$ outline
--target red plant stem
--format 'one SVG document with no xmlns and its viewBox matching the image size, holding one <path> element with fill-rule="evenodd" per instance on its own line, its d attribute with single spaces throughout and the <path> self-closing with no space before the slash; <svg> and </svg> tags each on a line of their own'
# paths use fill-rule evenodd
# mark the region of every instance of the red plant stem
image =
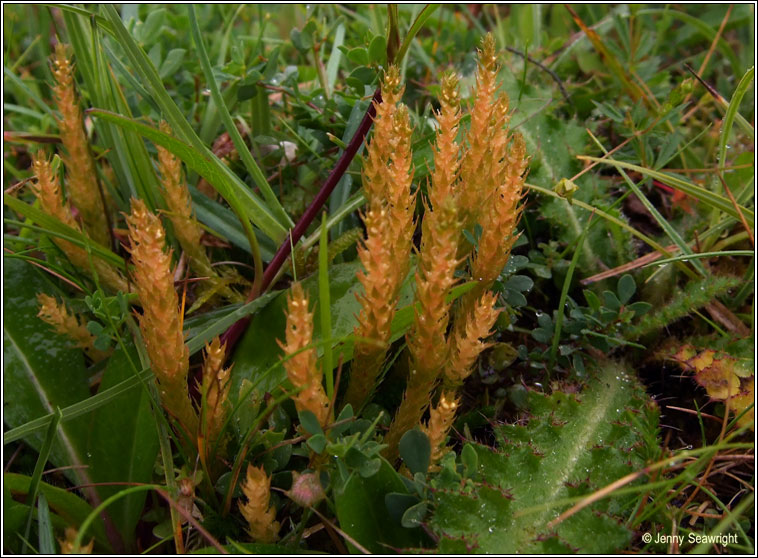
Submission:
<svg viewBox="0 0 758 558">
<path fill-rule="evenodd" d="M 370 104 L 357 130 L 314 199 L 280 246 L 264 272 L 260 289 L 260 293 L 251 292 L 246 302 L 250 302 L 261 293 L 265 292 L 276 275 L 291 253 L 291 247 L 296 245 L 307 229 L 316 217 L 347 169 L 360 148 L 373 123 L 377 105 L 382 101 L 380 88 L 377 88 Z M 226 347 L 227 356 L 247 328 L 251 318 L 248 316 L 239 320 L 227 329 L 221 338 L 221 344 Z"/>
</svg>

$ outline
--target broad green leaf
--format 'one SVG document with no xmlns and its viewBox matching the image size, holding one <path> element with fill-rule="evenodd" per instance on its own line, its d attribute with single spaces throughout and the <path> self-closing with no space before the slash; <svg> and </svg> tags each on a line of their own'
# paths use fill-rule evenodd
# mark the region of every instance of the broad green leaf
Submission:
<svg viewBox="0 0 758 558">
<path fill-rule="evenodd" d="M 580 499 L 641 468 L 657 449 L 646 445 L 655 439 L 658 411 L 630 371 L 623 364 L 604 362 L 592 380 L 577 395 L 555 390 L 550 396 L 533 391 L 528 394 L 529 422 L 496 427 L 498 450 L 472 443 L 477 455 L 478 467 L 472 483 L 463 487 L 458 479 L 442 476 L 432 482 L 435 487 L 433 513 L 429 525 L 440 538 L 440 551 L 447 553 L 473 552 L 506 554 L 525 553 L 612 553 L 626 547 L 633 535 L 623 524 L 638 499 L 636 495 L 615 496 L 611 494 L 553 526 L 550 522 Z"/>
<path fill-rule="evenodd" d="M 92 507 L 73 492 L 41 482 L 39 486 L 39 492 L 45 496 L 49 508 L 54 515 L 53 521 L 57 515 L 69 526 L 79 526 L 92 511 Z M 13 473 L 5 473 L 3 477 L 4 494 L 14 495 L 18 498 L 25 498 L 28 493 L 31 481 L 31 477 Z M 102 520 L 97 519 L 90 529 L 98 544 L 105 549 L 110 549 Z M 7 517 L 9 501 L 4 501 L 4 530 L 8 528 Z M 27 506 L 17 503 L 15 504 L 28 510 Z"/>
<path fill-rule="evenodd" d="M 4 258 L 4 388 L 4 422 L 10 428 L 22 425 L 32 420 L 52 413 L 56 407 L 62 408 L 89 398 L 88 375 L 81 350 L 72 348 L 73 343 L 57 334 L 37 317 L 38 307 L 36 294 L 52 291 L 41 275 L 29 264 L 13 258 Z M 80 419 L 59 424 L 58 437 L 52 447 L 50 461 L 57 466 L 80 466 L 68 471 L 72 478 L 83 483 L 90 483 L 87 469 L 80 467 L 87 464 L 85 449 L 87 420 Z M 43 440 L 43 433 L 37 432 L 26 437 L 24 441 L 39 451 Z"/>
<path fill-rule="evenodd" d="M 99 483 L 116 482 L 147 483 L 151 481 L 158 450 L 157 432 L 147 392 L 142 385 L 136 385 L 106 406 L 99 407 L 93 415 L 88 443 L 87 456 L 93 481 Z M 134 541 L 134 530 L 142 512 L 146 496 L 146 492 L 139 492 L 120 499 L 109 507 L 109 513 L 120 530 L 125 541 Z M 132 366 L 139 366 L 139 358 L 133 346 L 128 345 L 128 355 L 120 347 L 109 359 L 99 390 L 104 391 L 136 375 Z M 98 486 L 98 492 L 103 500 L 122 490 L 123 486 Z"/>
<path fill-rule="evenodd" d="M 407 490 L 400 476 L 386 460 L 382 459 L 380 468 L 377 473 L 367 479 L 354 472 L 343 487 L 336 488 L 334 495 L 339 527 L 372 553 L 384 553 L 393 548 L 407 548 L 420 546 L 420 533 L 416 530 L 405 529 L 395 522 L 385 504 L 385 495 L 392 493 L 406 494 Z M 351 553 L 359 553 L 358 549 L 348 542 Z"/>
<path fill-rule="evenodd" d="M 402 437 L 399 443 L 399 451 L 401 458 L 412 474 L 420 473 L 425 474 L 430 464 L 431 452 L 431 447 L 429 439 L 426 434 L 415 428 L 406 432 Z"/>
</svg>

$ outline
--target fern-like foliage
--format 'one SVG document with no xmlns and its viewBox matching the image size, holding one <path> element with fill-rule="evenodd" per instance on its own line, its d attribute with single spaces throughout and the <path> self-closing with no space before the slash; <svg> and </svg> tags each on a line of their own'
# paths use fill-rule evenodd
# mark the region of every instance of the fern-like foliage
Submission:
<svg viewBox="0 0 758 558">
<path fill-rule="evenodd" d="M 548 524 L 577 500 L 642 467 L 656 444 L 658 411 L 637 381 L 621 364 L 607 362 L 584 388 L 575 395 L 557 390 L 550 396 L 530 391 L 528 402 L 531 415 L 521 423 L 496 427 L 499 451 L 480 445 L 465 447 L 461 455 L 466 478 L 461 478 L 451 460 L 447 460 L 434 486 L 434 511 L 428 526 L 440 537 L 439 551 L 449 553 L 475 552 L 504 554 L 525 553 L 609 553 L 625 547 L 633 533 L 622 523 L 635 503 L 635 495 L 620 497 L 611 496 L 583 509 L 551 529 Z"/>
</svg>

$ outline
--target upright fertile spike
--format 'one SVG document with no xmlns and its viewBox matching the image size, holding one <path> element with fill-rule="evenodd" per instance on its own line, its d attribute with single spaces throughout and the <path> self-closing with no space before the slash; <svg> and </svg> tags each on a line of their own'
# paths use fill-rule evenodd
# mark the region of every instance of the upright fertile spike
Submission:
<svg viewBox="0 0 758 558">
<path fill-rule="evenodd" d="M 188 386 L 189 352 L 184 342 L 178 297 L 174 287 L 170 252 L 165 252 L 165 232 L 158 217 L 149 211 L 142 200 L 132 199 L 132 214 L 127 217 L 132 260 L 134 264 L 133 278 L 143 311 L 139 319 L 140 327 L 152 368 L 158 382 L 161 400 L 166 410 L 180 422 L 189 436 L 193 438 L 197 432 L 198 420 L 189 396 Z"/>
<path fill-rule="evenodd" d="M 454 393 L 447 392 L 443 392 L 440 396 L 438 404 L 430 410 L 430 416 L 426 425 L 422 425 L 421 430 L 426 434 L 429 439 L 432 451 L 430 460 L 433 465 L 439 462 L 441 458 L 448 450 L 445 444 L 447 435 L 454 420 L 458 404 Z"/>
<path fill-rule="evenodd" d="M 458 315 L 457 320 L 463 325 L 455 328 L 449 340 L 450 359 L 444 371 L 446 383 L 452 386 L 458 386 L 469 376 L 476 360 L 483 350 L 490 345 L 480 340 L 489 336 L 500 311 L 494 307 L 497 300 L 497 295 L 491 292 L 485 292 L 475 303 L 471 312 L 466 315 Z"/>
<path fill-rule="evenodd" d="M 514 234 L 521 212 L 519 203 L 523 194 L 524 174 L 527 163 L 524 140 L 520 134 L 515 134 L 512 139 L 509 150 L 498 165 L 499 185 L 486 208 L 482 220 L 483 227 L 477 252 L 472 262 L 472 272 L 474 279 L 480 282 L 480 289 L 488 288 L 499 275 L 508 260 L 511 248 L 515 240 Z"/>
<path fill-rule="evenodd" d="M 61 140 L 66 152 L 62 156 L 66 170 L 66 185 L 73 204 L 79 211 L 84 228 L 93 239 L 104 246 L 110 246 L 110 233 L 103 199 L 98 183 L 95 165 L 89 150 L 89 145 L 83 129 L 83 121 L 74 86 L 73 67 L 66 56 L 64 44 L 58 43 L 55 49 L 55 57 L 52 70 L 56 83 L 53 89 L 57 106 L 62 118 L 58 122 Z"/>
<path fill-rule="evenodd" d="M 416 313 L 413 327 L 407 338 L 408 347 L 412 358 L 411 370 L 405 394 L 385 441 L 389 446 L 386 454 L 391 457 L 395 457 L 397 445 L 403 433 L 419 422 L 429 402 L 429 398 L 444 364 L 448 359 L 446 348 L 446 333 L 448 325 L 450 305 L 445 298 L 455 281 L 454 274 L 459 262 L 456 257 L 460 232 L 460 224 L 455 203 L 454 184 L 457 178 L 458 160 L 458 147 L 455 141 L 459 119 L 457 81 L 452 75 L 443 79 L 442 107 L 438 116 L 440 125 L 437 136 L 435 155 L 435 167 L 428 190 L 432 207 L 427 206 L 423 223 L 422 240 L 416 282 L 416 295 L 420 308 Z"/>
<path fill-rule="evenodd" d="M 36 178 L 32 185 L 32 190 L 39 201 L 43 211 L 73 229 L 80 231 L 79 225 L 73 218 L 69 204 L 63 199 L 58 178 L 52 169 L 50 163 L 41 151 L 34 154 L 33 167 Z M 109 264 L 94 255 L 90 256 L 85 249 L 66 240 L 53 236 L 53 241 L 66 255 L 73 265 L 91 276 L 97 276 L 99 281 L 111 290 L 129 292 L 129 287 L 122 275 Z"/>
<path fill-rule="evenodd" d="M 482 49 L 479 53 L 479 59 L 476 80 L 476 90 L 474 104 L 470 112 L 471 120 L 468 135 L 469 148 L 465 153 L 461 167 L 462 187 L 459 196 L 464 227 L 469 230 L 478 222 L 481 210 L 484 206 L 491 191 L 491 183 L 493 176 L 492 163 L 497 160 L 493 150 L 498 131 L 494 125 L 503 112 L 496 99 L 495 95 L 497 88 L 497 56 L 494 39 L 490 33 L 484 37 Z"/>
<path fill-rule="evenodd" d="M 248 533 L 254 541 L 262 543 L 272 543 L 278 540 L 278 532 L 281 525 L 275 520 L 276 510 L 269 505 L 270 499 L 270 480 L 262 467 L 255 467 L 248 464 L 246 479 L 242 486 L 242 490 L 247 500 L 244 504 L 240 502 L 239 506 L 242 514 L 248 523 Z"/>
<path fill-rule="evenodd" d="M 287 311 L 286 342 L 278 341 L 288 359 L 283 364 L 291 384 L 300 391 L 292 397 L 298 411 L 306 410 L 312 412 L 322 426 L 326 425 L 329 419 L 330 412 L 329 403 L 322 385 L 322 373 L 316 362 L 317 356 L 315 347 L 305 348 L 312 344 L 313 324 L 313 313 L 309 311 L 307 298 L 300 283 L 294 283 L 287 299 L 288 307 Z"/>
<path fill-rule="evenodd" d="M 205 357 L 203 368 L 202 382 L 200 389 L 204 406 L 201 410 L 202 425 L 205 436 L 205 445 L 207 450 L 206 459 L 210 457 L 212 451 L 218 440 L 229 410 L 228 397 L 230 386 L 230 376 L 231 368 L 223 368 L 226 355 L 225 347 L 221 343 L 219 337 L 215 337 L 205 348 Z M 218 444 L 218 453 L 222 453 L 224 448 L 222 444 Z"/>
<path fill-rule="evenodd" d="M 363 183 L 368 205 L 364 218 L 368 238 L 359 246 L 358 254 L 365 271 L 359 272 L 358 277 L 364 288 L 364 293 L 358 296 L 362 307 L 354 333 L 358 339 L 355 345 L 351 376 L 345 399 L 357 409 L 365 402 L 374 388 L 383 363 L 400 287 L 408 272 L 411 243 L 414 227 L 415 196 L 411 194 L 412 173 L 411 132 L 410 120 L 406 107 L 396 105 L 402 94 L 399 73 L 395 67 L 389 67 L 382 87 L 383 101 L 377 108 L 375 126 L 363 170 Z"/>
<path fill-rule="evenodd" d="M 203 231 L 192 213 L 192 207 L 190 194 L 186 184 L 182 177 L 181 161 L 172 153 L 161 146 L 157 146 L 158 158 L 158 167 L 165 200 L 169 210 L 168 216 L 173 226 L 174 233 L 182 248 L 187 255 L 190 265 L 197 274 L 205 276 L 215 276 L 216 274 L 201 242 Z M 167 122 L 160 122 L 160 130 L 170 135 L 171 130 Z"/>
</svg>

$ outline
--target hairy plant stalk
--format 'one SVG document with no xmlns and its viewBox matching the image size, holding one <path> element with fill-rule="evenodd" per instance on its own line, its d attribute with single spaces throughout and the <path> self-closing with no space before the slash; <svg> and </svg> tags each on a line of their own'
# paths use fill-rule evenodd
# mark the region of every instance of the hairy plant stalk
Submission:
<svg viewBox="0 0 758 558">
<path fill-rule="evenodd" d="M 433 468 L 447 452 L 446 439 L 449 431 L 455 418 L 458 402 L 454 392 L 449 392 L 443 391 L 440 396 L 438 404 L 430 409 L 430 417 L 426 424 L 421 426 L 421 431 L 425 433 L 429 439 L 431 447 L 431 455 L 430 462 Z"/>
<path fill-rule="evenodd" d="M 242 490 L 247 500 L 244 504 L 240 501 L 239 508 L 248 525 L 248 533 L 254 541 L 262 543 L 272 543 L 277 541 L 280 524 L 275 520 L 276 510 L 270 506 L 270 485 L 271 479 L 266 474 L 263 468 L 248 465 L 246 478 L 242 486 Z"/>
<path fill-rule="evenodd" d="M 292 398 L 298 411 L 309 411 L 313 413 L 321 425 L 325 426 L 329 422 L 330 410 L 329 401 L 325 393 L 322 383 L 322 373 L 317 364 L 317 356 L 315 347 L 308 347 L 312 344 L 313 328 L 313 312 L 309 311 L 307 298 L 299 282 L 292 285 L 287 301 L 288 305 L 285 342 L 278 341 L 288 359 L 283 364 L 289 379 L 295 388 L 299 390 Z"/>
<path fill-rule="evenodd" d="M 127 217 L 132 260 L 134 264 L 133 278 L 143 311 L 139 319 L 140 327 L 152 368 L 158 382 L 161 401 L 166 410 L 177 419 L 190 437 L 194 437 L 198 427 L 198 418 L 190 399 L 188 387 L 189 353 L 184 341 L 178 297 L 174 288 L 171 264 L 171 252 L 165 252 L 165 232 L 158 217 L 149 211 L 142 200 L 132 199 L 132 214 Z"/>
<path fill-rule="evenodd" d="M 414 325 L 406 339 L 411 356 L 411 369 L 405 394 L 385 441 L 389 445 L 387 453 L 394 457 L 399 440 L 404 432 L 419 422 L 429 402 L 430 395 L 444 364 L 448 360 L 446 338 L 450 308 L 446 298 L 455 281 L 455 271 L 459 263 L 456 257 L 460 232 L 454 189 L 458 170 L 458 146 L 455 140 L 460 117 L 457 81 L 454 76 L 448 75 L 443 79 L 441 112 L 437 115 L 440 125 L 437 136 L 435 155 L 435 167 L 428 189 L 428 194 L 431 205 L 427 204 L 422 227 L 422 240 L 416 279 L 416 296 L 420 309 L 415 313 Z"/>
<path fill-rule="evenodd" d="M 40 204 L 43 211 L 74 230 L 81 231 L 80 227 L 72 215 L 71 208 L 62 195 L 58 178 L 52 169 L 50 162 L 41 151 L 35 154 L 33 161 L 33 168 L 36 178 L 31 187 Z M 52 236 L 53 241 L 74 266 L 90 276 L 95 277 L 108 288 L 114 291 L 129 292 L 129 285 L 122 275 L 108 263 L 87 252 L 84 248 L 78 246 L 67 240 Z"/>
<path fill-rule="evenodd" d="M 411 241 L 414 227 L 413 218 L 416 197 L 411 194 L 412 171 L 411 166 L 412 156 L 410 142 L 412 131 L 407 109 L 397 105 L 402 95 L 399 73 L 395 67 L 389 67 L 382 88 L 383 102 L 376 106 L 375 132 L 369 145 L 363 172 L 363 182 L 368 208 L 363 218 L 367 233 L 365 241 L 359 245 L 358 254 L 364 269 L 357 275 L 365 290 L 358 297 L 362 307 L 359 317 L 359 323 L 354 332 L 357 338 L 355 346 L 351 377 L 345 400 L 357 409 L 367 400 L 375 386 L 383 364 L 390 335 L 390 328 L 400 288 L 408 272 Z"/>
<path fill-rule="evenodd" d="M 95 348 L 94 344 L 96 337 L 89 332 L 84 324 L 80 322 L 77 316 L 69 312 L 65 305 L 58 302 L 55 298 L 40 292 L 36 297 L 40 305 L 38 317 L 53 327 L 56 332 L 75 341 L 77 347 L 82 349 L 87 356 L 94 362 L 99 362 L 110 355 L 110 351 L 101 351 Z"/>
<path fill-rule="evenodd" d="M 98 182 L 94 161 L 90 153 L 87 139 L 84 132 L 82 115 L 75 92 L 73 66 L 66 56 L 65 47 L 62 43 L 57 43 L 55 50 L 55 57 L 52 70 L 56 82 L 53 89 L 56 103 L 62 117 L 58 122 L 61 141 L 65 149 L 62 157 L 66 170 L 66 185 L 73 204 L 78 210 L 85 231 L 96 241 L 104 246 L 110 246 L 111 240 L 109 225 L 102 194 Z"/>
<path fill-rule="evenodd" d="M 210 462 L 215 447 L 215 455 L 223 455 L 225 448 L 224 441 L 219 439 L 226 419 L 230 410 L 228 401 L 231 367 L 224 368 L 224 362 L 226 357 L 225 349 L 217 336 L 205 347 L 205 358 L 202 373 L 202 382 L 199 389 L 201 396 L 201 413 L 200 413 L 202 433 L 204 439 L 206 464 Z"/>
</svg>

